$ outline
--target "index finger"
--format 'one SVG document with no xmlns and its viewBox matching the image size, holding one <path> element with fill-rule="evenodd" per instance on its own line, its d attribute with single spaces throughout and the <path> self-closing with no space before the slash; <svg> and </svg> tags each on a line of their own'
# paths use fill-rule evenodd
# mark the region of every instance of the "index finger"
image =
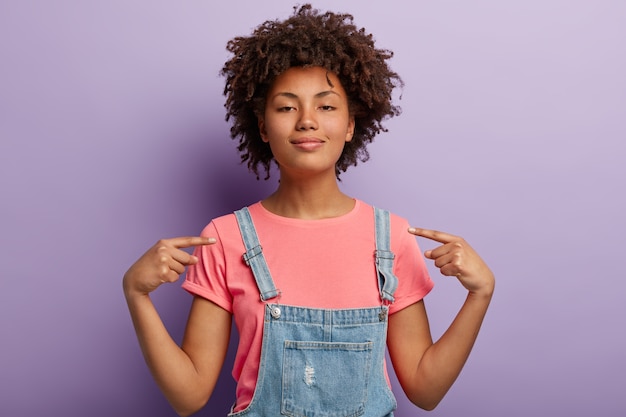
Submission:
<svg viewBox="0 0 626 417">
<path fill-rule="evenodd" d="M 443 232 L 434 230 L 419 228 L 411 227 L 408 229 L 409 233 L 445 244 L 459 239 L 458 236 Z"/>
<path fill-rule="evenodd" d="M 170 244 L 177 248 L 186 248 L 194 246 L 200 246 L 205 245 L 212 244 L 216 243 L 216 239 L 207 237 L 195 236 L 186 236 L 182 237 L 179 237 L 168 239 Z"/>
</svg>

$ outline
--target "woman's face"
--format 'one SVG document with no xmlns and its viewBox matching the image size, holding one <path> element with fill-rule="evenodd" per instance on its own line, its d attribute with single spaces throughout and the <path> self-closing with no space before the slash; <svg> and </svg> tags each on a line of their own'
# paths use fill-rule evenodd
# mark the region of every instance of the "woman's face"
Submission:
<svg viewBox="0 0 626 417">
<path fill-rule="evenodd" d="M 315 174 L 330 172 L 335 176 L 335 165 L 342 153 L 345 143 L 351 140 L 354 130 L 354 118 L 350 115 L 347 95 L 336 75 L 321 67 L 292 67 L 277 77 L 267 94 L 264 114 L 259 119 L 259 127 L 262 140 L 268 143 L 283 175 L 288 173 Z"/>
</svg>

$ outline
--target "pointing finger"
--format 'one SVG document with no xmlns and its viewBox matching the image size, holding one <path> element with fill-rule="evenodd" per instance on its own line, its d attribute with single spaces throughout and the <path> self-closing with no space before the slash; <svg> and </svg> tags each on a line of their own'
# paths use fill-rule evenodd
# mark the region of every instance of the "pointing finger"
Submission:
<svg viewBox="0 0 626 417">
<path fill-rule="evenodd" d="M 444 244 L 452 242 L 459 239 L 459 237 L 454 235 L 443 232 L 428 229 L 424 229 L 420 228 L 411 227 L 408 229 L 409 233 L 432 240 L 439 242 Z"/>
<path fill-rule="evenodd" d="M 180 237 L 169 239 L 169 243 L 173 246 L 177 248 L 186 248 L 194 246 L 207 245 L 216 243 L 216 239 L 214 238 L 195 236 L 187 236 L 185 237 Z"/>
<path fill-rule="evenodd" d="M 184 251 L 185 248 L 208 245 L 216 243 L 216 238 L 200 237 L 179 237 L 170 240 L 169 244 L 173 246 L 175 250 L 170 254 L 174 259 L 184 265 L 191 265 L 198 262 L 198 258 L 195 256 Z"/>
</svg>

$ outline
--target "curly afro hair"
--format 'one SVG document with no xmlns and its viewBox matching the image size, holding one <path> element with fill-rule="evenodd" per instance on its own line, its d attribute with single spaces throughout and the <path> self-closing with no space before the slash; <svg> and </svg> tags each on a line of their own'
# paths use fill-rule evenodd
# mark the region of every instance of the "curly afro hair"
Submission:
<svg viewBox="0 0 626 417">
<path fill-rule="evenodd" d="M 283 21 L 266 21 L 255 29 L 251 36 L 234 38 L 228 42 L 227 49 L 233 56 L 224 65 L 220 73 L 226 80 L 224 91 L 225 96 L 226 120 L 233 120 L 230 132 L 233 139 L 239 139 L 238 149 L 242 163 L 247 162 L 247 167 L 259 177 L 259 164 L 263 167 L 268 180 L 273 156 L 269 145 L 261 140 L 257 116 L 264 114 L 266 95 L 276 77 L 291 67 L 320 66 L 336 74 L 347 94 L 351 114 L 355 119 L 355 131 L 352 140 L 346 144 L 336 166 L 337 177 L 350 166 L 367 160 L 369 156 L 366 147 L 379 132 L 388 130 L 382 125 L 383 120 L 400 114 L 400 108 L 392 104 L 392 92 L 394 88 L 403 85 L 401 78 L 389 68 L 387 62 L 393 55 L 392 51 L 376 48 L 371 34 L 353 24 L 353 16 L 349 14 L 321 13 L 309 4 L 294 8 L 294 14 Z"/>
</svg>

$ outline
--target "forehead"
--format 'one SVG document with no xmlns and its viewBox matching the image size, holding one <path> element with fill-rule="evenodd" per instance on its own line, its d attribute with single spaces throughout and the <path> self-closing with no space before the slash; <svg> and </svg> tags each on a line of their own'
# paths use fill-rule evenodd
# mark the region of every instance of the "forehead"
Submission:
<svg viewBox="0 0 626 417">
<path fill-rule="evenodd" d="M 275 94 L 285 92 L 307 94 L 305 93 L 317 94 L 324 91 L 333 91 L 345 97 L 345 92 L 338 77 L 333 72 L 321 67 L 292 67 L 282 73 L 275 79 L 270 88 L 270 94 Z"/>
</svg>

